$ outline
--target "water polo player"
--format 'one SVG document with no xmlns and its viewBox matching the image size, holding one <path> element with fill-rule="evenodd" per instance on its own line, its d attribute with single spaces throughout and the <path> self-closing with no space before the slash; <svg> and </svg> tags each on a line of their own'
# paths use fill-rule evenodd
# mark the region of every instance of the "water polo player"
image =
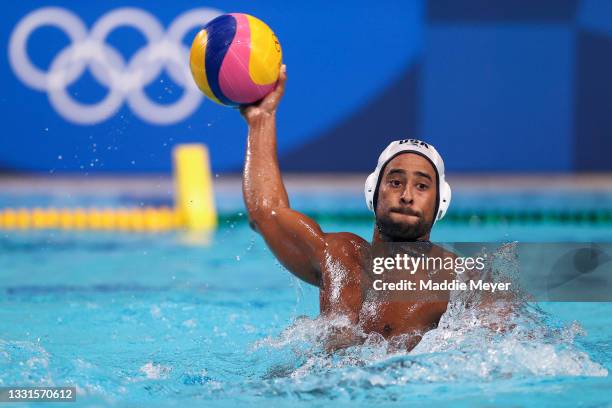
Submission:
<svg viewBox="0 0 612 408">
<path fill-rule="evenodd" d="M 360 286 L 360 278 L 367 263 L 367 254 L 372 244 L 388 242 L 429 241 L 431 229 L 435 222 L 443 217 L 450 203 L 451 191 L 444 177 L 444 165 L 442 159 L 433 146 L 413 139 L 393 142 L 381 153 L 376 169 L 367 179 L 365 187 L 366 203 L 376 216 L 372 243 L 350 232 L 324 233 L 316 222 L 303 214 L 291 209 L 278 164 L 276 148 L 276 111 L 284 93 L 287 75 L 283 65 L 276 89 L 257 104 L 242 107 L 241 112 L 248 125 L 248 140 L 243 179 L 243 193 L 251 227 L 262 235 L 269 247 L 282 264 L 298 278 L 320 288 L 320 311 L 323 316 L 331 317 L 344 316 L 362 333 L 378 332 L 389 340 L 406 333 L 421 333 L 436 326 L 447 306 L 447 302 L 386 302 L 365 307 Z M 336 332 L 331 349 L 358 343 L 360 339 L 355 330 L 343 329 Z M 414 338 L 404 345 L 411 349 L 419 340 Z"/>
</svg>

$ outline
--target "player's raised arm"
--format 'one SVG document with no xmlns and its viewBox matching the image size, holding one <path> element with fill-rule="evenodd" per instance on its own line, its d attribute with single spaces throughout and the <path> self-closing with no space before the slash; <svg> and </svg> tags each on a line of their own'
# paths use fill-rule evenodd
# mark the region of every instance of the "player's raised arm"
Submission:
<svg viewBox="0 0 612 408">
<path fill-rule="evenodd" d="M 300 279 L 317 286 L 321 286 L 321 263 L 324 257 L 325 243 L 325 235 L 315 221 L 298 212 L 291 210 L 286 190 L 281 177 L 276 150 L 276 111 L 285 89 L 286 77 L 286 70 L 283 64 L 276 89 L 257 104 L 243 107 L 241 112 L 248 125 L 248 139 L 243 178 L 243 195 L 249 218 L 250 225 L 263 236 L 268 245 L 282 264 Z"/>
</svg>

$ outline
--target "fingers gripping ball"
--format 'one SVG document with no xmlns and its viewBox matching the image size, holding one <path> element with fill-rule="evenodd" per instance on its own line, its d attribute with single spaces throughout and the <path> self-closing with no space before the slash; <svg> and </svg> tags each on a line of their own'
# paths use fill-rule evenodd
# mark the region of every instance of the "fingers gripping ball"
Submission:
<svg viewBox="0 0 612 408">
<path fill-rule="evenodd" d="M 217 103 L 233 107 L 258 101 L 273 90 L 279 77 L 282 55 L 280 44 L 272 30 L 260 20 L 247 14 L 233 13 L 219 16 L 208 23 L 196 36 L 191 47 L 190 60 L 191 71 L 197 85 L 204 94 Z"/>
</svg>

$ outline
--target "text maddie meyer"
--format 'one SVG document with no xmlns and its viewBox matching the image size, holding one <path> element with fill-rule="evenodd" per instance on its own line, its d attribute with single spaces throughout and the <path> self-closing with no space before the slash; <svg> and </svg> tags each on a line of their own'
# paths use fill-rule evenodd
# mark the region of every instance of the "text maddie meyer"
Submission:
<svg viewBox="0 0 612 408">
<path fill-rule="evenodd" d="M 498 291 L 509 291 L 511 282 L 489 282 L 481 280 L 470 280 L 467 282 L 456 280 L 437 282 L 430 280 L 420 280 L 416 282 L 403 279 L 396 282 L 385 282 L 381 280 L 375 280 L 372 285 L 373 289 L 377 291 L 468 291 L 484 291 L 492 293 Z"/>
</svg>

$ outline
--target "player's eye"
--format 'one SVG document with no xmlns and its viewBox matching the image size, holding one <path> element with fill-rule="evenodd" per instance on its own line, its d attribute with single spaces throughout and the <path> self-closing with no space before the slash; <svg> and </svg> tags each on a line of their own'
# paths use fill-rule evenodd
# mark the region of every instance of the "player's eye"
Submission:
<svg viewBox="0 0 612 408">
<path fill-rule="evenodd" d="M 423 191 L 427 190 L 429 187 L 430 186 L 424 183 L 417 183 L 416 187 L 417 187 L 418 190 Z"/>
<path fill-rule="evenodd" d="M 402 184 L 403 183 L 399 180 L 395 179 L 390 179 L 388 183 L 393 187 L 396 188 L 401 186 Z"/>
</svg>

